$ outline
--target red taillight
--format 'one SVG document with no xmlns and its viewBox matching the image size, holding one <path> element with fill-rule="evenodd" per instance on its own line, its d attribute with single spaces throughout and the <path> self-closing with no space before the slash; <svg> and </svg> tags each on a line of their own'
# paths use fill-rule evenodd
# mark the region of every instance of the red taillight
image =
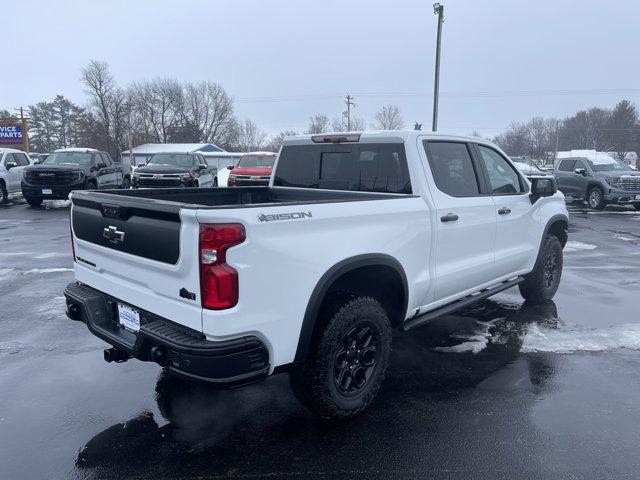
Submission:
<svg viewBox="0 0 640 480">
<path fill-rule="evenodd" d="M 201 300 L 203 308 L 217 310 L 231 308 L 237 304 L 239 296 L 238 273 L 235 269 L 226 264 L 226 253 L 229 247 L 242 243 L 246 239 L 244 226 L 235 222 L 228 224 L 201 224 L 200 229 L 200 235 L 199 239 Z"/>
</svg>

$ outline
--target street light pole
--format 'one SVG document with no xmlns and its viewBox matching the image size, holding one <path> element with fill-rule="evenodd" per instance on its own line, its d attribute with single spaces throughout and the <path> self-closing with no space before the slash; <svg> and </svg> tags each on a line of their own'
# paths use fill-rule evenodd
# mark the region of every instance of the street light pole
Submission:
<svg viewBox="0 0 640 480">
<path fill-rule="evenodd" d="M 434 14 L 438 15 L 438 21 L 437 38 L 436 51 L 435 72 L 434 89 L 433 112 L 432 129 L 433 133 L 437 131 L 438 110 L 439 90 L 440 57 L 441 47 L 441 42 L 442 26 L 444 19 L 443 15 L 444 11 L 444 6 L 439 3 L 435 3 L 433 6 L 434 10 Z"/>
</svg>

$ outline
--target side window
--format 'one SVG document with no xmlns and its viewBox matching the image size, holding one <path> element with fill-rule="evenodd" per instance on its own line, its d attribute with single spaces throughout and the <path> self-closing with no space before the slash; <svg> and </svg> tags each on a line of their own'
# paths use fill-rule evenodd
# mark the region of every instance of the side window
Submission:
<svg viewBox="0 0 640 480">
<path fill-rule="evenodd" d="M 425 140 L 423 143 L 429 159 L 429 163 L 437 188 L 441 191 L 452 196 L 468 196 L 479 195 L 480 189 L 477 175 L 468 147 L 465 143 L 447 142 L 430 142 Z"/>
<path fill-rule="evenodd" d="M 493 194 L 509 194 L 522 193 L 524 190 L 520 177 L 513 166 L 501 155 L 493 149 L 480 145 L 478 147 L 480 152 L 481 160 L 484 164 L 488 174 L 491 188 Z"/>
<path fill-rule="evenodd" d="M 571 172 L 574 170 L 574 166 L 576 162 L 575 160 L 562 160 L 558 168 L 559 171 L 566 171 Z"/>
<path fill-rule="evenodd" d="M 576 160 L 575 164 L 572 170 L 573 171 L 577 170 L 575 169 L 580 169 L 580 168 L 588 171 L 586 163 L 582 160 Z"/>
<path fill-rule="evenodd" d="M 107 167 L 111 165 L 110 161 L 108 160 L 104 154 L 100 153 L 99 153 L 95 155 L 95 157 L 97 164 L 103 163 L 103 164 L 107 166 Z"/>
<path fill-rule="evenodd" d="M 26 154 L 22 153 L 16 154 L 18 153 L 14 154 L 14 158 L 19 166 L 29 166 L 30 162 Z"/>
<path fill-rule="evenodd" d="M 11 153 L 7 153 L 4 158 L 4 165 L 6 166 L 8 163 L 13 162 L 17 163 L 18 162 L 14 159 L 14 155 Z"/>
</svg>

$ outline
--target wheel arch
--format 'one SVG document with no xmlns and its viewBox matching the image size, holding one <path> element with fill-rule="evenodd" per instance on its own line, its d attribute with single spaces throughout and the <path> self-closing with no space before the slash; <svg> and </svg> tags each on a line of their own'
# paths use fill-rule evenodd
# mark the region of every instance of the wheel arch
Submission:
<svg viewBox="0 0 640 480">
<path fill-rule="evenodd" d="M 568 237 L 567 230 L 568 232 L 568 216 L 561 214 L 557 214 L 550 218 L 546 225 L 541 239 L 539 251 L 541 251 L 543 244 L 544 240 L 549 233 L 557 237 L 560 241 L 563 248 L 566 244 Z"/>
<path fill-rule="evenodd" d="M 383 300 L 382 302 L 389 315 L 393 326 L 399 326 L 405 318 L 408 300 L 408 283 L 404 269 L 398 260 L 391 256 L 384 254 L 362 254 L 342 260 L 327 270 L 317 283 L 307 304 L 300 332 L 295 358 L 295 362 L 302 362 L 307 358 L 314 336 L 319 332 L 323 322 L 318 320 L 323 304 L 328 295 L 333 292 L 337 292 L 341 285 L 352 280 L 359 282 L 372 273 L 382 274 L 373 283 L 369 276 L 366 285 L 358 284 L 354 287 L 354 291 L 358 293 L 369 291 L 375 291 L 384 285 L 389 286 L 388 282 L 392 282 L 391 289 L 387 292 L 399 293 L 400 299 L 393 298 L 389 295 L 388 301 Z"/>
</svg>

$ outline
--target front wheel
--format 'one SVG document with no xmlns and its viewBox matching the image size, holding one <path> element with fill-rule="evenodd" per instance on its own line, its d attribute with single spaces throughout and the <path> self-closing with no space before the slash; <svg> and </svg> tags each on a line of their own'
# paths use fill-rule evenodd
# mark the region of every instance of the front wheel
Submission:
<svg viewBox="0 0 640 480">
<path fill-rule="evenodd" d="M 313 412 L 326 419 L 346 419 L 354 417 L 366 409 L 375 399 L 385 377 L 391 350 L 391 326 L 387 313 L 378 301 L 370 297 L 358 297 L 347 301 L 334 312 L 312 348 L 308 358 L 303 366 L 294 368 L 290 373 L 290 380 L 294 394 L 301 403 Z"/>
<path fill-rule="evenodd" d="M 131 188 L 131 183 L 129 178 L 127 177 L 126 176 L 123 180 L 121 188 L 127 190 Z"/>
<path fill-rule="evenodd" d="M 519 290 L 524 299 L 536 303 L 541 303 L 552 299 L 558 289 L 561 277 L 563 265 L 563 255 L 562 246 L 559 239 L 555 236 L 551 235 L 547 235 L 545 239 L 534 269 L 532 272 L 525 276 L 525 280 L 519 284 Z"/>
<path fill-rule="evenodd" d="M 587 201 L 590 207 L 597 210 L 600 210 L 604 208 L 606 204 L 602 190 L 598 187 L 592 187 L 589 191 L 587 195 Z"/>
</svg>

